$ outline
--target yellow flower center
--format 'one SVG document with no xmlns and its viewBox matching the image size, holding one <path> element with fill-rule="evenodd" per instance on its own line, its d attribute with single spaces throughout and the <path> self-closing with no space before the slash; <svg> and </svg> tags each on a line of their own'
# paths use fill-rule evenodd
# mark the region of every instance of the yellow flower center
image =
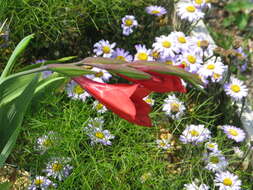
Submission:
<svg viewBox="0 0 253 190">
<path fill-rule="evenodd" d="M 162 147 L 166 146 L 167 145 L 163 142 L 161 142 L 158 144 Z"/>
<path fill-rule="evenodd" d="M 97 138 L 102 139 L 106 136 L 101 132 L 96 132 L 95 135 Z"/>
<path fill-rule="evenodd" d="M 239 91 L 240 93 L 240 89 L 241 90 L 239 85 L 234 84 L 232 85 L 231 85 L 230 89 L 234 92 L 238 93 Z"/>
<path fill-rule="evenodd" d="M 237 130 L 233 129 L 229 129 L 228 131 L 230 135 L 234 136 L 238 136 L 238 134 Z"/>
<path fill-rule="evenodd" d="M 148 98 L 144 101 L 151 104 L 152 103 L 152 99 L 150 98 Z"/>
<path fill-rule="evenodd" d="M 99 73 L 98 71 L 95 75 L 95 77 L 99 77 L 99 78 L 103 76 L 104 73 L 101 71 Z"/>
<path fill-rule="evenodd" d="M 73 90 L 74 93 L 79 95 L 84 93 L 84 90 L 80 85 L 76 85 Z"/>
<path fill-rule="evenodd" d="M 42 146 L 49 147 L 53 145 L 53 144 L 52 140 L 48 139 L 44 140 L 42 144 L 44 145 Z"/>
<path fill-rule="evenodd" d="M 233 182 L 230 178 L 226 178 L 223 180 L 223 184 L 226 186 L 232 186 Z"/>
<path fill-rule="evenodd" d="M 213 148 L 216 146 L 213 144 L 208 144 L 208 147 Z"/>
<path fill-rule="evenodd" d="M 35 185 L 38 186 L 43 184 L 44 182 L 44 180 L 42 179 L 36 179 L 34 182 Z"/>
<path fill-rule="evenodd" d="M 188 12 L 192 13 L 196 11 L 196 8 L 193 6 L 187 6 L 186 9 Z"/>
<path fill-rule="evenodd" d="M 107 54 L 110 53 L 110 47 L 108 46 L 103 46 L 102 50 L 103 52 L 103 53 Z"/>
<path fill-rule="evenodd" d="M 209 161 L 214 164 L 220 163 L 218 162 L 220 161 L 219 158 L 217 156 L 213 156 L 209 158 Z"/>
<path fill-rule="evenodd" d="M 175 113 L 179 112 L 179 104 L 175 102 L 171 103 L 171 110 L 174 114 Z"/>
<path fill-rule="evenodd" d="M 116 59 L 119 60 L 126 61 L 125 57 L 123 56 L 117 56 Z"/>
<path fill-rule="evenodd" d="M 213 64 L 209 64 L 207 67 L 207 69 L 211 70 L 215 69 L 215 65 Z"/>
<path fill-rule="evenodd" d="M 58 163 L 53 163 L 52 168 L 52 169 L 54 172 L 58 172 L 62 170 L 63 166 L 62 164 Z"/>
<path fill-rule="evenodd" d="M 140 60 L 142 60 L 146 61 L 148 59 L 148 55 L 146 53 L 142 52 L 140 53 L 138 53 L 137 58 Z"/>
<path fill-rule="evenodd" d="M 214 79 L 218 79 L 222 76 L 220 74 L 216 73 L 214 73 L 213 76 Z"/>
<path fill-rule="evenodd" d="M 190 133 L 191 135 L 195 137 L 198 136 L 199 136 L 199 132 L 195 130 L 191 130 Z"/>
<path fill-rule="evenodd" d="M 165 63 L 169 65 L 173 65 L 173 62 L 170 60 L 166 61 Z"/>
<path fill-rule="evenodd" d="M 165 134 L 161 134 L 160 137 L 161 139 L 168 140 L 171 136 L 171 134 L 167 133 L 163 133 Z"/>
<path fill-rule="evenodd" d="M 125 21 L 125 25 L 128 26 L 132 26 L 133 22 L 134 21 L 130 19 L 126 19 Z"/>
<path fill-rule="evenodd" d="M 195 3 L 199 5 L 201 5 L 203 2 L 203 0 L 195 0 Z"/>
<path fill-rule="evenodd" d="M 205 3 L 208 3 L 212 0 L 205 0 Z"/>
<path fill-rule="evenodd" d="M 152 14 L 157 14 L 161 12 L 157 10 L 156 10 L 151 11 Z"/>
<path fill-rule="evenodd" d="M 196 58 L 194 56 L 190 55 L 189 56 L 188 54 L 187 59 L 191 64 L 195 64 L 196 62 Z"/>
<path fill-rule="evenodd" d="M 198 40 L 197 42 L 197 46 L 200 47 L 201 47 L 201 40 Z"/>
<path fill-rule="evenodd" d="M 187 66 L 187 64 L 184 60 L 181 64 L 185 67 Z"/>
<path fill-rule="evenodd" d="M 152 53 L 152 57 L 156 58 L 157 60 L 160 56 L 160 53 L 156 51 L 153 51 Z"/>
<path fill-rule="evenodd" d="M 171 47 L 171 43 L 168 41 L 163 41 L 162 44 L 163 47 L 166 48 L 170 48 Z"/>
<path fill-rule="evenodd" d="M 101 110 L 103 108 L 103 104 L 99 103 L 96 105 L 96 109 L 99 110 Z"/>
<path fill-rule="evenodd" d="M 181 36 L 182 37 L 178 37 L 178 41 L 181 43 L 186 43 L 186 41 L 185 37 Z"/>
</svg>

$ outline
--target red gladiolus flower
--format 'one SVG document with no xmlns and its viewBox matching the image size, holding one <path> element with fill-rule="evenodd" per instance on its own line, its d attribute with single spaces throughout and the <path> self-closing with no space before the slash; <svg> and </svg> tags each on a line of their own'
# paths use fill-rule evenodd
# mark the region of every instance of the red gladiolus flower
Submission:
<svg viewBox="0 0 253 190">
<path fill-rule="evenodd" d="M 143 87 L 138 84 L 131 84 L 133 85 L 125 84 L 109 84 L 96 82 L 87 78 L 82 76 L 83 77 L 76 77 L 72 79 L 79 84 L 83 88 L 98 100 L 109 109 L 113 111 L 116 114 L 128 121 L 134 123 L 138 125 L 147 126 L 151 126 L 151 120 L 148 115 L 150 113 L 151 109 L 150 105 L 145 102 L 143 98 L 148 95 L 151 91 Z"/>
<path fill-rule="evenodd" d="M 150 74 L 152 76 L 151 79 L 147 79 L 139 80 L 133 79 L 120 74 L 119 74 L 121 77 L 126 79 L 132 82 L 141 84 L 146 88 L 152 91 L 157 92 L 163 93 L 166 92 L 170 92 L 174 91 L 175 92 L 179 92 L 186 93 L 186 88 L 183 86 L 180 78 L 176 76 L 158 73 L 149 71 L 144 71 Z"/>
</svg>

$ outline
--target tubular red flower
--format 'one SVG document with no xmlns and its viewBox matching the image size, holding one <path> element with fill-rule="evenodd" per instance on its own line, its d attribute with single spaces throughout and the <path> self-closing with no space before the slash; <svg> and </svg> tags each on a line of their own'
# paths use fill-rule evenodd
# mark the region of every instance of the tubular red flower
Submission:
<svg viewBox="0 0 253 190">
<path fill-rule="evenodd" d="M 151 91 L 143 87 L 139 84 L 131 84 L 133 85 L 125 84 L 109 84 L 96 82 L 87 78 L 82 76 L 83 77 L 76 77 L 72 79 L 79 84 L 83 88 L 104 105 L 109 109 L 124 119 L 135 124 L 150 127 L 152 124 L 148 114 L 150 113 L 151 109 L 150 105 L 145 102 L 143 98 L 148 95 Z"/>
<path fill-rule="evenodd" d="M 151 79 L 146 79 L 138 80 L 130 78 L 120 74 L 118 75 L 134 83 L 138 83 L 142 85 L 146 88 L 152 91 L 157 92 L 163 93 L 166 92 L 179 92 L 186 93 L 186 89 L 182 84 L 182 82 L 180 78 L 176 76 L 165 74 L 149 71 L 144 71 L 152 75 Z"/>
</svg>

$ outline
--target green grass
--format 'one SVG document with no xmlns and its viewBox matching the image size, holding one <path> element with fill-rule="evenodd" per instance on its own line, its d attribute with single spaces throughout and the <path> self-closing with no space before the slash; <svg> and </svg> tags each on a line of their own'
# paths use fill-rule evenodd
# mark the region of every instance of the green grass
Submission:
<svg viewBox="0 0 253 190">
<path fill-rule="evenodd" d="M 203 169 L 205 165 L 202 160 L 202 156 L 204 152 L 204 146 L 182 145 L 177 139 L 187 124 L 204 124 L 212 131 L 214 139 L 219 145 L 227 157 L 231 158 L 230 162 L 234 161 L 237 165 L 240 160 L 234 158 L 232 148 L 235 143 L 227 140 L 223 133 L 216 127 L 219 122 L 220 117 L 216 114 L 217 106 L 212 98 L 208 99 L 204 99 L 201 95 L 195 92 L 189 92 L 188 94 L 180 95 L 181 100 L 187 103 L 188 110 L 186 114 L 182 119 L 175 121 L 170 120 L 161 113 L 159 104 L 162 100 L 162 96 L 156 96 L 157 103 L 154 110 L 151 115 L 155 119 L 156 127 L 148 128 L 142 127 L 131 124 L 119 118 L 115 115 L 109 112 L 104 114 L 105 122 L 104 129 L 108 129 L 116 137 L 112 141 L 112 146 L 104 146 L 99 144 L 92 146 L 88 137 L 83 130 L 84 124 L 88 119 L 98 115 L 92 108 L 91 99 L 85 103 L 78 101 L 68 100 L 64 94 L 53 94 L 47 97 L 42 101 L 37 101 L 33 103 L 23 125 L 21 133 L 16 148 L 8 161 L 30 172 L 33 175 L 46 175 L 42 172 L 50 158 L 57 156 L 66 156 L 71 158 L 71 163 L 74 167 L 72 174 L 63 182 L 58 182 L 58 189 L 140 189 L 182 189 L 184 183 L 189 183 L 196 178 L 207 184 L 212 184 L 213 178 L 213 173 Z M 177 146 L 182 147 L 170 153 L 167 153 L 158 149 L 155 141 L 158 137 L 162 128 L 174 133 Z M 36 139 L 50 131 L 54 131 L 58 139 L 56 144 L 43 155 L 35 150 Z M 151 176 L 143 183 L 141 181 L 141 176 L 150 173 Z M 248 175 L 244 172 L 245 180 L 248 180 Z"/>
</svg>

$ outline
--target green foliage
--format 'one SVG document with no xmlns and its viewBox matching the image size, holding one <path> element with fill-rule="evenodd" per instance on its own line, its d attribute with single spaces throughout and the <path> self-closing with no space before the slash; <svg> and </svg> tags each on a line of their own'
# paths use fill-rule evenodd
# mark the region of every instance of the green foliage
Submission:
<svg viewBox="0 0 253 190">
<path fill-rule="evenodd" d="M 238 0 L 229 3 L 225 6 L 225 10 L 226 10 L 230 13 L 228 17 L 226 17 L 223 21 L 223 26 L 226 27 L 233 26 L 235 23 L 239 29 L 242 30 L 246 29 L 246 28 L 251 17 L 248 11 L 252 10 L 253 8 L 253 3 L 248 0 Z"/>
</svg>

